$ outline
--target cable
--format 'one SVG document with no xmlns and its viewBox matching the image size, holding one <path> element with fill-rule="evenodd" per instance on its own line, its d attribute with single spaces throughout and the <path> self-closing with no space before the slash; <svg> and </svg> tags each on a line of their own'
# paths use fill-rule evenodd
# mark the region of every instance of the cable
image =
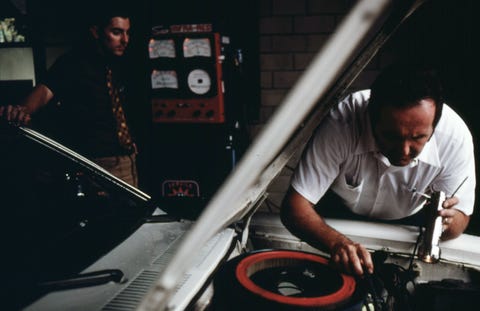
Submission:
<svg viewBox="0 0 480 311">
<path fill-rule="evenodd" d="M 408 271 L 412 271 L 413 266 L 413 262 L 418 249 L 418 247 L 422 237 L 423 237 L 424 231 L 423 231 L 421 226 L 419 226 L 419 234 L 415 243 L 413 252 L 412 253 L 410 259 L 409 268 L 408 266 Z"/>
</svg>

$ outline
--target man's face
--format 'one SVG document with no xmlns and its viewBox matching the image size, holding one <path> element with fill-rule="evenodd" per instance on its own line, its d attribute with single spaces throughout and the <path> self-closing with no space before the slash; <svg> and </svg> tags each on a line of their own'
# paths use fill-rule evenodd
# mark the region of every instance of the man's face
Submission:
<svg viewBox="0 0 480 311">
<path fill-rule="evenodd" d="M 99 37 L 104 49 L 109 52 L 116 56 L 122 56 L 125 51 L 129 41 L 130 20 L 129 18 L 115 17 L 111 19 L 109 24 L 102 30 L 103 32 Z"/>
<path fill-rule="evenodd" d="M 387 157 L 392 165 L 399 166 L 404 166 L 409 164 L 414 158 L 418 156 L 433 133 L 433 123 L 435 115 L 435 105 L 433 99 L 424 99 L 411 106 L 399 108 L 391 107 L 383 107 L 380 113 L 378 122 L 374 127 L 374 132 L 379 148 L 383 155 Z"/>
</svg>

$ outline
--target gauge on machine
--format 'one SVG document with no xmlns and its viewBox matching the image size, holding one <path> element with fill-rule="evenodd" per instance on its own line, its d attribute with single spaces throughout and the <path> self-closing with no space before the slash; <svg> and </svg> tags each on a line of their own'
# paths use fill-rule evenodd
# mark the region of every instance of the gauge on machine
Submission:
<svg viewBox="0 0 480 311">
<path fill-rule="evenodd" d="M 207 71 L 200 69 L 196 69 L 189 72 L 187 80 L 189 89 L 194 93 L 200 95 L 206 94 L 211 88 L 211 80 L 210 76 Z"/>
<path fill-rule="evenodd" d="M 184 57 L 187 58 L 198 56 L 207 57 L 211 57 L 212 53 L 210 42 L 211 41 L 207 38 L 185 38 L 183 44 L 183 49 Z"/>
<path fill-rule="evenodd" d="M 153 59 L 162 57 L 171 58 L 175 58 L 176 56 L 175 48 L 175 44 L 173 39 L 160 40 L 150 39 L 148 48 L 149 50 L 149 55 L 150 59 Z"/>
<path fill-rule="evenodd" d="M 178 82 L 177 73 L 173 70 L 161 71 L 163 70 L 153 70 L 151 76 L 152 89 L 166 88 L 177 89 L 178 89 Z"/>
</svg>

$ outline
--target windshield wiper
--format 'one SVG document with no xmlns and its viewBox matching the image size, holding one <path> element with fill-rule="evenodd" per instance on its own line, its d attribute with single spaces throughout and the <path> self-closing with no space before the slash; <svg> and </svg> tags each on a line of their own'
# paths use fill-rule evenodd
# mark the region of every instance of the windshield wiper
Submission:
<svg viewBox="0 0 480 311">
<path fill-rule="evenodd" d="M 56 290 L 60 290 L 77 288 L 100 285 L 110 282 L 121 283 L 125 282 L 124 274 L 121 270 L 117 269 L 104 269 L 106 270 L 101 270 L 77 275 L 71 278 L 43 282 L 38 284 L 41 289 L 49 291 Z"/>
</svg>

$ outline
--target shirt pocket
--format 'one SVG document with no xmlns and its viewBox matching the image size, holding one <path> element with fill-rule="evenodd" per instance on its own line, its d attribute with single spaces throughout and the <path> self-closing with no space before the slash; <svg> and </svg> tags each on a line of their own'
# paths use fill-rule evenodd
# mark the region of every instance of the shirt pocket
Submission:
<svg viewBox="0 0 480 311">
<path fill-rule="evenodd" d="M 337 179 L 332 188 L 332 190 L 340 196 L 344 202 L 345 205 L 350 208 L 354 208 L 357 204 L 360 198 L 361 193 L 363 188 L 364 182 L 363 180 L 359 180 L 354 184 L 350 184 L 345 176 L 342 176 Z"/>
</svg>

